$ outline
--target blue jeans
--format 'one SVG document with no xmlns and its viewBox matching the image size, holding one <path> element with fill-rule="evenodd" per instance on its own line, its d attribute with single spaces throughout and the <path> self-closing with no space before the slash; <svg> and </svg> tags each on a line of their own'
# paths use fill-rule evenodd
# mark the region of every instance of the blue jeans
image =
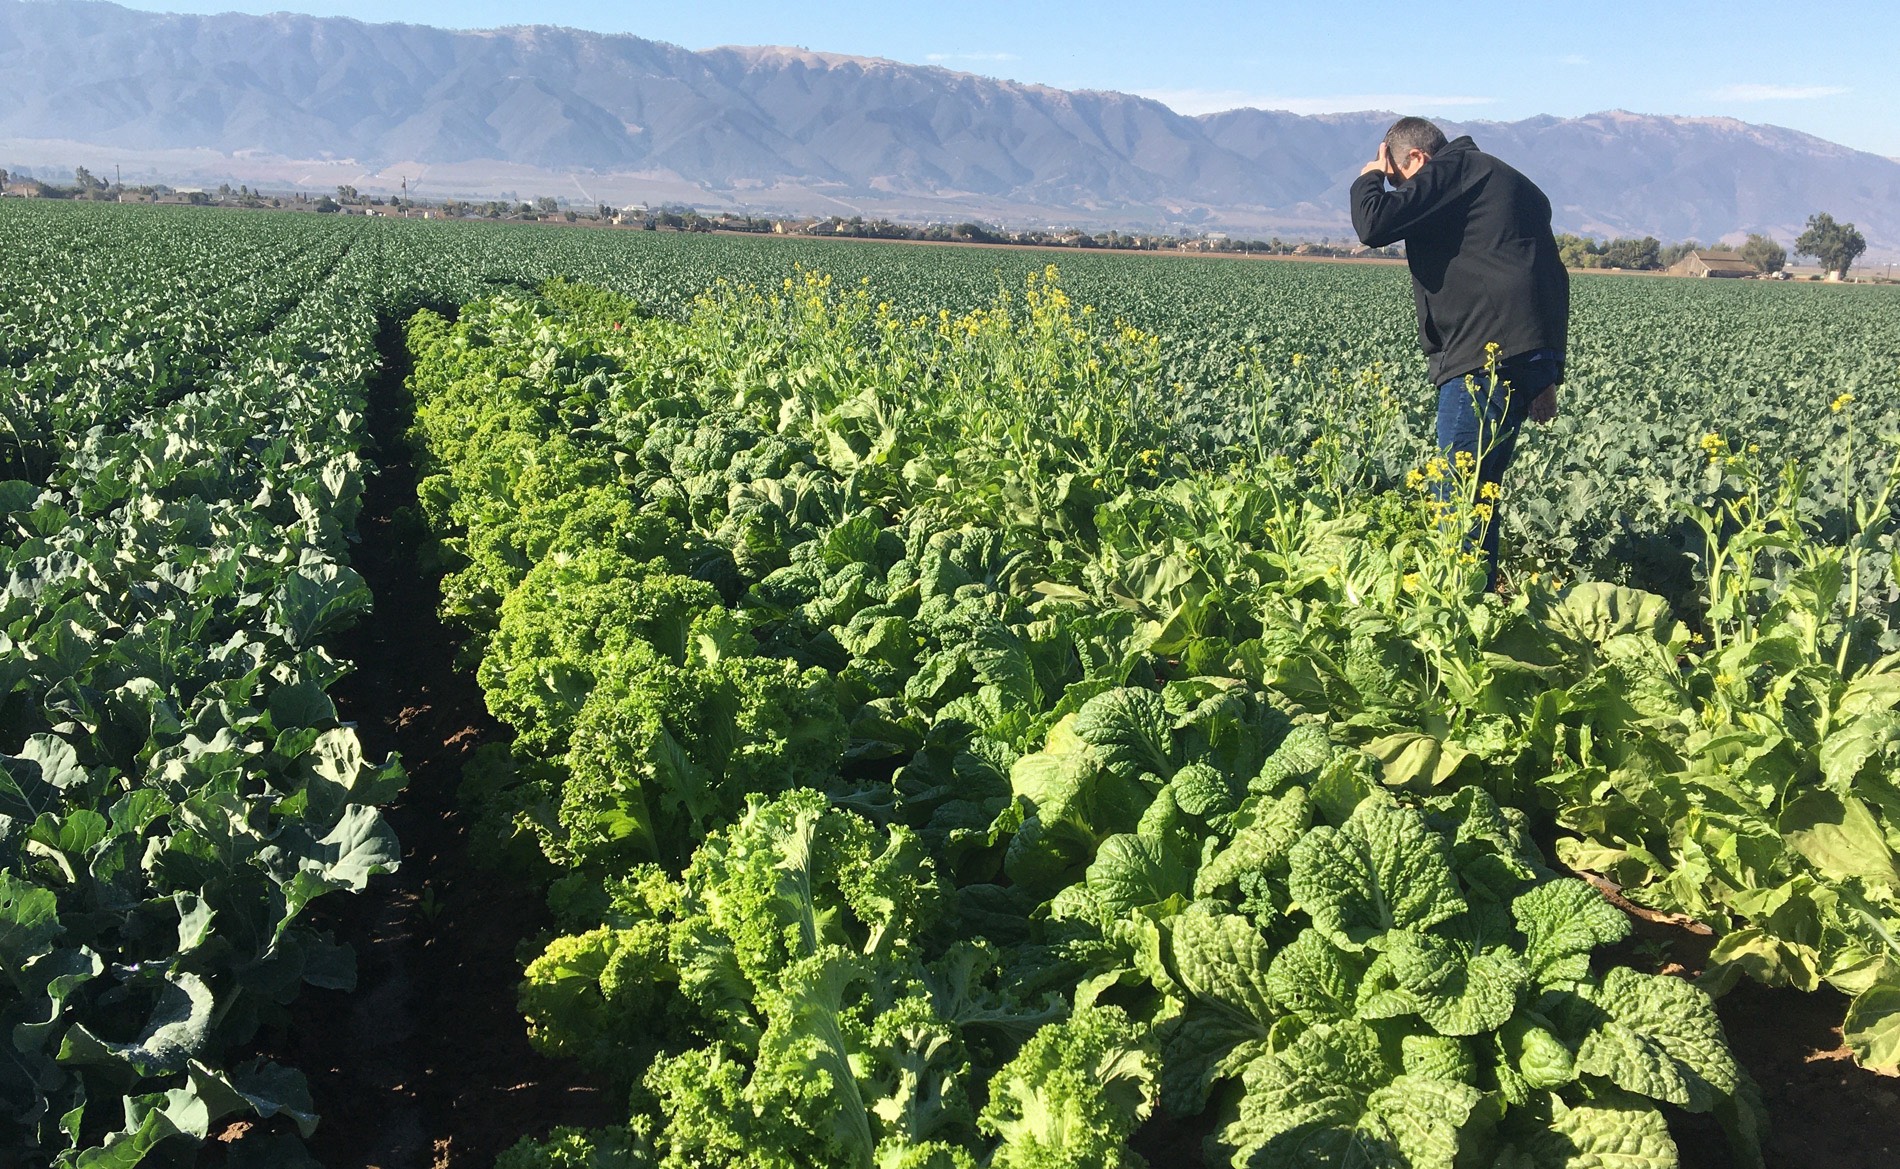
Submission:
<svg viewBox="0 0 1900 1169">
<path fill-rule="evenodd" d="M 1478 522 L 1466 535 L 1466 548 L 1480 550 L 1487 563 L 1487 589 L 1496 589 L 1500 495 L 1487 500 L 1482 485 L 1489 484 L 1500 494 L 1503 476 L 1513 460 L 1518 435 L 1534 400 L 1561 378 L 1561 358 L 1554 350 L 1542 349 L 1498 361 L 1495 379 L 1487 369 L 1450 379 L 1440 386 L 1437 422 L 1437 442 L 1444 456 L 1456 466 L 1461 451 L 1475 465 L 1478 502 L 1490 502 L 1492 512 L 1489 522 Z M 1468 507 L 1474 501 L 1452 498 L 1459 485 L 1456 474 L 1437 483 L 1436 493 L 1439 500 Z"/>
</svg>

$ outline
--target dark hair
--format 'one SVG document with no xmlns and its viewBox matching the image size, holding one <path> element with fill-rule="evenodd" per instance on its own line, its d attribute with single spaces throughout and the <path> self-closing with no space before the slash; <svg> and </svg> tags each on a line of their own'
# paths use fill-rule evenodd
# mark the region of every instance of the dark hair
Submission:
<svg viewBox="0 0 1900 1169">
<path fill-rule="evenodd" d="M 1446 135 L 1433 122 L 1417 117 L 1403 117 L 1393 124 L 1386 133 L 1384 139 L 1389 154 L 1395 163 L 1402 161 L 1410 150 L 1416 149 L 1427 155 L 1434 155 L 1443 149 L 1447 143 Z"/>
</svg>

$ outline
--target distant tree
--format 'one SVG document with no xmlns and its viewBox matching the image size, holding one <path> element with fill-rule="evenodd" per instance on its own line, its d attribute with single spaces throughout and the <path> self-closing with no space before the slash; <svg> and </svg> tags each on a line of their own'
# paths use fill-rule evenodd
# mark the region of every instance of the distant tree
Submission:
<svg viewBox="0 0 1900 1169">
<path fill-rule="evenodd" d="M 1568 268 L 1594 268 L 1602 265 L 1603 246 L 1591 238 L 1559 233 L 1556 238 L 1561 262 Z"/>
<path fill-rule="evenodd" d="M 320 213 L 333 213 L 339 210 L 339 204 L 328 195 L 318 197 L 314 205 L 314 210 Z"/>
<path fill-rule="evenodd" d="M 1740 257 L 1765 274 L 1772 274 L 1780 271 L 1786 266 L 1787 252 L 1781 245 L 1766 235 L 1751 233 L 1739 250 Z"/>
<path fill-rule="evenodd" d="M 75 185 L 82 191 L 87 191 L 104 186 L 103 182 L 95 178 L 87 168 L 80 166 L 75 168 Z"/>
<path fill-rule="evenodd" d="M 558 200 L 554 197 L 548 196 L 542 196 L 537 199 L 535 205 L 537 211 L 547 214 L 553 214 L 559 210 Z"/>
<path fill-rule="evenodd" d="M 1630 238 L 1621 238 L 1611 241 L 1603 250 L 1603 266 L 1632 270 L 1646 270 L 1660 267 L 1660 241 L 1647 236 L 1640 239 Z"/>
<path fill-rule="evenodd" d="M 336 189 L 336 203 L 351 203 L 358 200 L 358 191 L 353 185 L 339 185 Z"/>
<path fill-rule="evenodd" d="M 1866 249 L 1866 240 L 1853 224 L 1839 224 L 1827 213 L 1818 213 L 1808 217 L 1806 230 L 1795 242 L 1794 254 L 1814 257 L 1819 261 L 1825 273 L 1837 279 L 1844 279 L 1851 265 Z"/>
<path fill-rule="evenodd" d="M 0 188 L 3 188 L 7 183 L 10 177 L 8 172 L 4 169 L 0 167 Z"/>
<path fill-rule="evenodd" d="M 1659 265 L 1664 268 L 1670 268 L 1693 252 L 1697 251 L 1702 247 L 1697 241 L 1691 238 L 1663 247 L 1658 258 Z"/>
</svg>

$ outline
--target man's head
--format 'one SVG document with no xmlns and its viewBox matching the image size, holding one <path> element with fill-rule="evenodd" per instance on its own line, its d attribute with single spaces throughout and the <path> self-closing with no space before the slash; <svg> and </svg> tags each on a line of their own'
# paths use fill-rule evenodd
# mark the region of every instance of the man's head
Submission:
<svg viewBox="0 0 1900 1169">
<path fill-rule="evenodd" d="M 1385 134 L 1384 141 L 1388 157 L 1397 173 L 1396 181 L 1409 180 L 1435 154 L 1442 150 L 1447 142 L 1446 136 L 1435 124 L 1423 118 L 1405 117 L 1394 123 Z"/>
</svg>

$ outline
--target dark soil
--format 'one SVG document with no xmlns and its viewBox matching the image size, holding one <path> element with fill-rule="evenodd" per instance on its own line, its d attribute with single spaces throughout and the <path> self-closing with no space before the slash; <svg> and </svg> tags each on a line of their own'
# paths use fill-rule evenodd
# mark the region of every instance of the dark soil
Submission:
<svg viewBox="0 0 1900 1169">
<path fill-rule="evenodd" d="M 415 503 L 415 475 L 401 438 L 409 419 L 400 331 L 383 337 L 387 365 L 371 396 L 371 424 L 380 472 L 370 481 L 353 561 L 376 597 L 374 614 L 330 648 L 356 668 L 331 694 L 344 718 L 355 722 L 368 757 L 398 752 L 410 777 L 404 793 L 384 811 L 403 846 L 403 866 L 362 895 L 324 898 L 330 926 L 358 953 L 359 979 L 354 992 L 306 990 L 292 1008 L 293 1019 L 281 1049 L 269 1053 L 306 1073 L 322 1120 L 309 1148 L 328 1169 L 483 1169 L 524 1134 L 541 1135 L 557 1124 L 612 1124 L 616 1103 L 572 1063 L 545 1059 L 530 1049 L 515 1003 L 521 968 L 516 947 L 551 923 L 540 889 L 505 873 L 481 867 L 470 856 L 469 822 L 456 803 L 462 764 L 479 745 L 506 737 L 487 715 L 473 677 L 454 668 L 458 637 L 437 618 L 438 583 L 417 572 L 417 548 L 397 514 Z"/>
</svg>

